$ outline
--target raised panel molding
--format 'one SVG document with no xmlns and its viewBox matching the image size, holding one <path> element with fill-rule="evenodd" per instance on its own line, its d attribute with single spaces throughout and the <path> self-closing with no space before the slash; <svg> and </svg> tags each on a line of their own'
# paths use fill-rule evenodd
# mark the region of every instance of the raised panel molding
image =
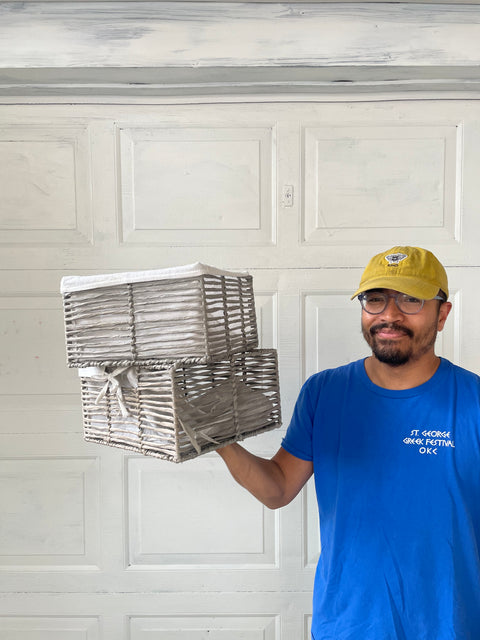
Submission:
<svg viewBox="0 0 480 640">
<path fill-rule="evenodd" d="M 266 292 L 255 294 L 255 306 L 259 339 L 259 346 L 262 348 L 271 348 L 278 349 L 278 292 Z"/>
<path fill-rule="evenodd" d="M 367 355 L 369 351 L 360 330 L 360 306 L 358 301 L 354 302 L 350 300 L 350 292 L 321 291 L 317 292 L 312 291 L 304 294 L 302 303 L 303 309 L 304 340 L 303 353 L 303 380 L 319 371 L 341 365 Z M 352 331 L 354 326 L 358 326 L 358 332 Z"/>
<path fill-rule="evenodd" d="M 100 532 L 98 487 L 99 466 L 96 458 L 10 458 L 3 457 L 0 461 L 0 508 L 2 515 L 0 522 L 0 570 L 15 570 L 22 571 L 67 569 L 72 571 L 96 568 L 99 562 L 99 538 Z"/>
<path fill-rule="evenodd" d="M 21 271 L 4 271 L 0 280 L 0 291 L 4 292 L 0 297 L 0 375 L 2 379 L 0 387 L 0 420 L 2 424 L 1 434 L 20 434 L 73 432 L 82 430 L 80 395 L 80 387 L 77 371 L 67 368 L 61 296 L 51 290 L 58 287 L 61 274 L 55 274 L 29 270 Z"/>
<path fill-rule="evenodd" d="M 137 640 L 165 638 L 172 640 L 205 640 L 208 636 L 210 640 L 264 640 L 280 640 L 280 621 L 279 616 L 263 615 L 250 615 L 240 616 L 226 615 L 222 613 L 217 615 L 196 615 L 145 617 L 131 617 L 129 621 L 129 640 Z"/>
<path fill-rule="evenodd" d="M 198 127 L 117 127 L 119 167 L 118 175 L 120 200 L 120 241 L 124 243 L 170 245 L 271 245 L 275 240 L 274 180 L 275 174 L 273 129 L 267 128 L 240 127 L 236 128 Z"/>
<path fill-rule="evenodd" d="M 2 194 L 2 206 L 0 210 L 1 243 L 13 243 L 92 244 L 92 220 L 88 131 L 86 126 L 22 124 L 2 125 L 0 129 L 0 190 Z"/>
<path fill-rule="evenodd" d="M 99 619 L 90 617 L 73 617 L 65 616 L 59 617 L 37 616 L 0 616 L 0 640 L 100 640 Z"/>
<path fill-rule="evenodd" d="M 462 151 L 463 129 L 462 125 L 411 125 L 399 124 L 394 126 L 376 125 L 316 127 L 304 127 L 304 185 L 303 240 L 304 244 L 353 243 L 365 243 L 380 242 L 387 229 L 395 233 L 399 244 L 408 244 L 408 238 L 415 237 L 418 243 L 457 243 L 460 239 L 460 193 L 462 182 Z"/>
<path fill-rule="evenodd" d="M 36 396 L 74 394 L 79 393 L 79 386 L 76 372 L 67 368 L 66 358 L 64 326 L 60 295 L 46 295 L 40 296 L 20 295 L 0 297 L 0 351 L 2 355 L 0 366 L 0 371 L 3 375 L 2 388 L 0 395 L 12 397 L 26 395 Z"/>
<path fill-rule="evenodd" d="M 129 456 L 126 460 L 128 519 L 127 525 L 128 537 L 128 566 L 135 569 L 143 568 L 168 569 L 173 565 L 196 566 L 200 567 L 226 565 L 237 567 L 275 568 L 278 563 L 278 520 L 273 512 L 267 509 L 226 475 L 223 463 L 219 458 L 206 455 L 181 465 Z M 230 507 L 233 503 L 237 506 L 233 512 Z"/>
<path fill-rule="evenodd" d="M 312 615 L 310 614 L 305 614 L 304 617 L 304 637 L 303 635 L 304 640 L 311 640 L 311 633 Z"/>
<path fill-rule="evenodd" d="M 447 264 L 464 265 L 475 264 L 479 217 L 475 215 L 479 186 L 476 174 L 480 132 L 475 100 L 421 100 L 357 101 L 352 96 L 344 101 L 274 103 L 273 99 L 256 104 L 185 104 L 75 105 L 75 119 L 67 105 L 41 105 L 42 118 L 60 122 L 62 129 L 87 127 L 84 143 L 91 145 L 80 158 L 92 155 L 93 174 L 82 193 L 92 192 L 92 205 L 84 208 L 89 223 L 82 240 L 74 229 L 2 229 L 0 236 L 7 239 L 1 248 L 8 268 L 72 269 L 81 272 L 117 271 L 168 266 L 201 260 L 230 268 L 274 268 L 361 267 L 372 254 L 394 243 L 423 244 L 436 252 Z M 244 215 L 240 197 L 224 206 L 222 191 L 230 198 L 242 170 L 240 149 L 250 151 L 255 147 L 259 162 L 250 161 L 244 199 L 252 204 Z M 1 108 L 6 123 L 15 120 L 22 131 L 34 127 L 28 123 L 39 119 L 32 104 Z M 217 190 L 210 158 L 202 165 L 199 149 L 223 148 L 222 183 Z M 165 160 L 166 149 L 184 149 L 191 144 L 193 155 L 175 153 L 175 163 Z M 286 187 L 292 187 L 293 197 L 287 208 L 282 198 Z M 231 183 L 225 168 L 230 152 Z M 94 226 L 94 247 L 86 239 Z M 163 198 L 164 184 L 170 189 L 170 196 Z M 63 215 L 57 205 L 54 216 Z M 177 182 L 166 178 L 173 173 Z"/>
</svg>

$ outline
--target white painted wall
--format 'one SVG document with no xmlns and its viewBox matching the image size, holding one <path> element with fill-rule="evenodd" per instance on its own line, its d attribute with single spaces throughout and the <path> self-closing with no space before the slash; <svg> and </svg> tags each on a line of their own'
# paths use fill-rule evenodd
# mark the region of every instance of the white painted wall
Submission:
<svg viewBox="0 0 480 640">
<path fill-rule="evenodd" d="M 83 442 L 77 373 L 66 367 L 59 281 L 63 275 L 156 268 L 201 261 L 225 268 L 247 268 L 253 274 L 262 346 L 279 349 L 284 428 L 245 442 L 256 453 L 269 456 L 277 449 L 302 381 L 313 372 L 366 354 L 359 328 L 358 305 L 348 300 L 370 255 L 397 243 L 421 244 L 433 250 L 448 267 L 454 311 L 438 344 L 438 352 L 480 373 L 480 340 L 476 337 L 479 218 L 480 106 L 475 92 L 479 6 L 373 5 L 213 5 L 174 3 L 2 3 L 0 94 L 0 382 L 0 640 L 147 640 L 307 640 L 314 568 L 320 549 L 313 485 L 281 512 L 267 511 L 233 482 L 216 453 L 179 465 Z M 129 62 L 142 65 L 151 95 L 122 84 Z M 355 80 L 350 92 L 335 90 L 339 60 Z M 295 64 L 318 62 L 319 77 L 284 67 L 296 52 Z M 194 59 L 205 64 L 198 96 L 187 70 Z M 402 91 L 380 78 L 403 64 Z M 431 80 L 447 67 L 455 93 Z M 376 72 L 365 74 L 351 48 L 353 42 Z M 171 62 L 181 59 L 182 81 L 174 93 Z M 279 67 L 274 96 L 262 65 Z M 240 96 L 224 78 L 248 78 Z M 399 46 L 406 28 L 425 36 Z M 306 78 L 308 94 L 295 92 L 294 76 Z M 83 88 L 71 67 L 89 67 Z M 113 25 L 103 32 L 98 21 L 98 10 Z M 121 73 L 119 83 L 109 83 L 110 66 Z M 167 20 L 175 27 L 159 42 Z M 223 91 L 212 93 L 211 73 Z M 276 50 L 289 32 L 293 42 Z M 240 23 L 242 36 L 228 37 Z M 318 46 L 316 33 L 329 34 Z"/>
</svg>

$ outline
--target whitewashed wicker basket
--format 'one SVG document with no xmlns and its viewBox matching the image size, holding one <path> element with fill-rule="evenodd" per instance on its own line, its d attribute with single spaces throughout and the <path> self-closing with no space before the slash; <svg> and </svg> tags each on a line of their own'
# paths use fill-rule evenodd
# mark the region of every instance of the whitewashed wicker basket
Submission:
<svg viewBox="0 0 480 640">
<path fill-rule="evenodd" d="M 78 369 L 82 386 L 82 403 L 85 440 L 125 449 L 177 462 L 181 462 L 222 446 L 280 426 L 281 418 L 277 357 L 276 350 L 260 349 L 237 355 L 228 360 L 214 363 L 193 363 L 177 362 L 168 366 L 151 368 L 121 367 L 114 369 L 97 367 Z"/>
<path fill-rule="evenodd" d="M 70 276 L 62 278 L 61 291 L 63 296 L 67 355 L 68 365 L 74 367 L 137 364 L 143 366 L 175 361 L 208 362 L 226 358 L 233 354 L 257 348 L 258 340 L 252 277 L 245 273 L 235 273 L 196 263 L 182 267 L 149 271 L 111 274 L 96 276 Z"/>
</svg>

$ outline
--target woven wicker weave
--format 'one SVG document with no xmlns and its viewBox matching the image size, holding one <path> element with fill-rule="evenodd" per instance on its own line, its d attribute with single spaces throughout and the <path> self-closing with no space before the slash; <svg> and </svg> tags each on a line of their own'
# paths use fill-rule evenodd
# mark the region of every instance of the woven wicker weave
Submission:
<svg viewBox="0 0 480 640">
<path fill-rule="evenodd" d="M 256 348 L 258 344 L 252 277 L 248 275 L 218 275 L 209 273 L 206 266 L 206 273 L 189 277 L 129 282 L 80 290 L 63 290 L 67 359 L 69 366 L 76 367 L 135 364 L 145 366 L 179 360 L 194 362 L 209 362 L 227 358 L 234 354 Z"/>
<path fill-rule="evenodd" d="M 117 447 L 178 462 L 192 458 L 221 446 L 281 426 L 281 414 L 278 378 L 277 355 L 275 350 L 260 349 L 247 352 L 225 361 L 206 364 L 175 363 L 167 367 L 118 369 L 113 371 L 101 369 L 79 369 L 82 382 L 82 400 L 84 424 L 84 435 L 86 440 Z"/>
</svg>

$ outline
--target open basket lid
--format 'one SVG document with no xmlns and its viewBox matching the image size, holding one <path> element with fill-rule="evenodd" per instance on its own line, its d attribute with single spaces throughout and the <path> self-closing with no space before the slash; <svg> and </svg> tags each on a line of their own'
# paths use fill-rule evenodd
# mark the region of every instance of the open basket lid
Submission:
<svg viewBox="0 0 480 640">
<path fill-rule="evenodd" d="M 187 278 L 205 275 L 236 277 L 244 277 L 250 275 L 245 271 L 230 271 L 224 270 L 198 262 L 192 264 L 161 269 L 85 276 L 64 276 L 61 281 L 60 290 L 62 294 L 125 284 Z"/>
</svg>

